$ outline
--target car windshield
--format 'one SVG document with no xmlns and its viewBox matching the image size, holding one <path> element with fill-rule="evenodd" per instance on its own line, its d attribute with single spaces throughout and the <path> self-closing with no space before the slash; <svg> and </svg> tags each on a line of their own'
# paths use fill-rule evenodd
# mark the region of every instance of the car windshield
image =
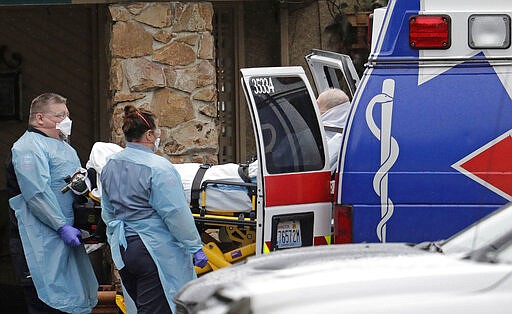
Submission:
<svg viewBox="0 0 512 314">
<path fill-rule="evenodd" d="M 500 239 L 507 234 L 511 232 L 512 228 L 512 203 L 509 203 L 481 220 L 460 232 L 441 244 L 440 248 L 445 254 L 460 253 L 470 253 L 481 249 L 486 246 L 491 244 Z"/>
</svg>

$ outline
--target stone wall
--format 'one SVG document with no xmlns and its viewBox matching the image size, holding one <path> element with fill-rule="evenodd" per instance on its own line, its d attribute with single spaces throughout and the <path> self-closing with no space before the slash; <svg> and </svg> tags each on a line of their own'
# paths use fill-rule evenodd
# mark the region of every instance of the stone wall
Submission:
<svg viewBox="0 0 512 314">
<path fill-rule="evenodd" d="M 113 111 L 111 140 L 124 146 L 124 138 L 121 128 L 124 105 L 130 104 L 151 110 L 159 117 L 159 123 L 162 133 L 159 153 L 167 155 L 173 163 L 200 162 L 217 163 L 218 145 L 218 127 L 216 101 L 216 74 L 214 62 L 214 40 L 212 32 L 213 6 L 207 2 L 161 2 L 151 3 L 116 4 L 109 7 L 112 19 L 111 60 L 110 83 Z"/>
</svg>

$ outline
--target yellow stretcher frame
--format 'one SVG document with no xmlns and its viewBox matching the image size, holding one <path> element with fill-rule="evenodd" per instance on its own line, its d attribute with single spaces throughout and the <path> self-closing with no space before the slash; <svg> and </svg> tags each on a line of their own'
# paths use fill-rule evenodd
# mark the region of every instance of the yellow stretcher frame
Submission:
<svg viewBox="0 0 512 314">
<path fill-rule="evenodd" d="M 203 250 L 208 258 L 208 263 L 204 268 L 195 267 L 196 273 L 199 276 L 208 272 L 229 266 L 250 256 L 255 254 L 256 246 L 256 238 L 255 234 L 256 224 L 256 183 L 249 183 L 233 182 L 221 180 L 205 180 L 201 185 L 201 209 L 192 209 L 194 219 L 199 232 L 203 233 L 209 228 L 226 228 L 229 238 L 241 246 L 225 252 L 213 241 L 204 244 Z M 250 212 L 224 211 L 206 211 L 206 191 L 207 185 L 219 184 L 242 186 L 251 189 L 251 200 L 252 206 Z"/>
</svg>

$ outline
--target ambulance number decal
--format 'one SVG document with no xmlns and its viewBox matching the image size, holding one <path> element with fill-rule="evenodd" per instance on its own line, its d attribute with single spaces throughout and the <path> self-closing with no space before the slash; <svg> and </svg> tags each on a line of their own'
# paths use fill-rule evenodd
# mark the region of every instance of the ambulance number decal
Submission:
<svg viewBox="0 0 512 314">
<path fill-rule="evenodd" d="M 251 80 L 251 84 L 253 87 L 253 92 L 254 94 L 258 94 L 267 93 L 267 94 L 271 93 L 275 93 L 275 89 L 271 77 L 264 77 L 260 78 L 252 78 Z"/>
</svg>

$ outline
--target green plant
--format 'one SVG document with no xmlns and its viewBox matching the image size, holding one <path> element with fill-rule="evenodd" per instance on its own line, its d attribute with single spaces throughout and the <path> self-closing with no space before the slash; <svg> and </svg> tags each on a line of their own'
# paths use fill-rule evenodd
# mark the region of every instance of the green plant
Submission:
<svg viewBox="0 0 512 314">
<path fill-rule="evenodd" d="M 387 0 L 327 0 L 327 6 L 330 14 L 333 19 L 332 23 L 325 28 L 325 31 L 331 35 L 330 40 L 333 42 L 340 42 L 342 46 L 340 50 L 349 50 L 352 44 L 356 43 L 356 32 L 353 25 L 350 22 L 348 16 L 351 15 L 363 12 L 368 12 L 372 11 L 376 8 L 384 6 L 387 4 Z"/>
</svg>

